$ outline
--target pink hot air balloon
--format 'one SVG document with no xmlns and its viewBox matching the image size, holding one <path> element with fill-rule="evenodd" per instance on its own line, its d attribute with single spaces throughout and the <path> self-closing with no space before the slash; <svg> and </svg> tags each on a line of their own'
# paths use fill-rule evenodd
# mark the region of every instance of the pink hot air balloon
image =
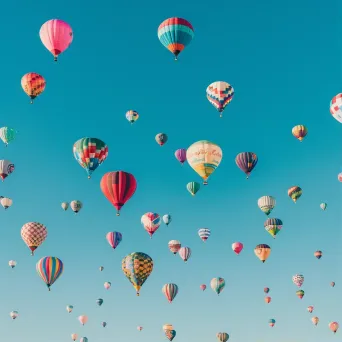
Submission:
<svg viewBox="0 0 342 342">
<path fill-rule="evenodd" d="M 191 255 L 191 249 L 188 247 L 181 247 L 178 252 L 180 256 L 184 261 L 185 262 L 187 262 Z"/>
<path fill-rule="evenodd" d="M 111 282 L 105 282 L 104 285 L 105 289 L 108 290 L 111 286 Z"/>
<path fill-rule="evenodd" d="M 338 179 L 341 183 L 342 181 L 342 173 L 339 173 L 338 175 Z"/>
<path fill-rule="evenodd" d="M 200 289 L 203 291 L 207 290 L 206 289 L 206 285 L 205 284 L 201 284 L 203 285 L 200 285 Z"/>
<path fill-rule="evenodd" d="M 85 325 L 87 323 L 88 319 L 88 317 L 84 315 L 82 315 L 78 317 L 78 319 L 82 325 Z"/>
<path fill-rule="evenodd" d="M 183 163 L 187 160 L 186 157 L 186 149 L 178 149 L 177 151 L 176 149 L 175 155 L 176 159 L 183 165 Z"/>
<path fill-rule="evenodd" d="M 68 48 L 71 43 L 73 39 L 73 33 L 70 25 L 63 21 L 58 19 L 53 19 L 44 23 L 41 28 L 39 34 L 40 34 L 40 38 L 44 46 L 51 52 L 54 57 L 54 60 L 57 61 L 57 57 L 64 51 Z"/>
<path fill-rule="evenodd" d="M 336 322 L 333 322 L 329 323 L 329 326 L 330 330 L 334 332 L 335 333 L 336 333 L 339 327 L 339 324 Z"/>
<path fill-rule="evenodd" d="M 139 331 L 140 331 L 144 328 L 142 326 L 138 326 L 137 329 Z"/>
<path fill-rule="evenodd" d="M 307 311 L 310 313 L 312 313 L 314 309 L 314 307 L 312 306 L 308 306 Z"/>
<path fill-rule="evenodd" d="M 122 240 L 122 234 L 119 232 L 108 232 L 106 236 L 106 238 L 111 247 L 114 249 L 117 247 Z"/>
<path fill-rule="evenodd" d="M 243 248 L 243 244 L 240 242 L 236 242 L 232 244 L 232 248 L 233 250 L 237 255 L 241 253 L 239 252 L 241 252 Z"/>
</svg>

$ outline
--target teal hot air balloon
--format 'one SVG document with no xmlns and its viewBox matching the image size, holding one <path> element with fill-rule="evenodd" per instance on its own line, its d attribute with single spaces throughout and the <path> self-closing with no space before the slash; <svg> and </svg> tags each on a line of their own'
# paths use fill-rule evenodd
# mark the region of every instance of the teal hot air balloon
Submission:
<svg viewBox="0 0 342 342">
<path fill-rule="evenodd" d="M 96 300 L 97 305 L 100 306 L 103 304 L 103 299 L 100 298 Z"/>
<path fill-rule="evenodd" d="M 1 139 L 4 143 L 7 148 L 7 146 L 8 144 L 15 139 L 16 133 L 17 132 L 13 129 L 8 127 L 1 127 L 0 130 L 0 137 Z"/>
<path fill-rule="evenodd" d="M 196 196 L 194 195 L 199 191 L 200 187 L 200 184 L 197 182 L 189 182 L 186 186 L 187 190 L 191 193 L 192 196 Z"/>
</svg>

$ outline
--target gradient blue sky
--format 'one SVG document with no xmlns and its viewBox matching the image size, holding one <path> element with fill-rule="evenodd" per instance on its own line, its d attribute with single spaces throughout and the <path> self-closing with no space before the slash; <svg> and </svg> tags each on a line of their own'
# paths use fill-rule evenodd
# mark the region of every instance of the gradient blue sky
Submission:
<svg viewBox="0 0 342 342">
<path fill-rule="evenodd" d="M 1 63 L 2 67 L 1 125 L 13 127 L 19 131 L 16 141 L 7 148 L 1 148 L 1 157 L 13 161 L 17 169 L 1 185 L 1 195 L 11 197 L 15 203 L 8 211 L 0 213 L 3 241 L 0 253 L 2 280 L 0 284 L 0 338 L 9 342 L 25 341 L 44 342 L 71 341 L 70 334 L 75 332 L 93 342 L 166 341 L 161 325 L 171 322 L 177 331 L 175 342 L 214 342 L 218 331 L 229 332 L 232 342 L 288 342 L 336 340 L 328 328 L 329 321 L 341 320 L 341 190 L 336 176 L 342 170 L 341 125 L 329 114 L 329 100 L 341 90 L 341 4 L 336 0 L 325 4 L 312 0 L 221 2 L 213 6 L 205 2 L 175 0 L 171 2 L 145 1 L 36 1 L 32 3 L 20 0 L 3 2 Z M 223 161 L 209 182 L 194 198 L 184 189 L 187 182 L 200 179 L 188 165 L 180 166 L 174 157 L 174 151 L 203 139 L 215 141 L 223 149 Z M 138 182 L 137 192 L 118 217 L 100 190 L 99 183 L 103 173 L 122 169 L 134 174 Z M 179 15 L 189 20 L 195 28 L 195 39 L 176 61 L 157 39 L 157 27 L 165 18 Z M 74 42 L 56 63 L 41 43 L 38 34 L 41 25 L 51 18 L 60 18 L 70 23 L 74 31 Z M 109 157 L 90 179 L 73 158 L 72 144 L 83 136 L 99 137 L 109 145 Z M 121 270 L 121 258 L 134 251 L 146 252 L 155 260 L 155 268 L 138 297 Z M 236 93 L 222 120 L 205 96 L 205 88 L 216 79 L 232 83 Z M 63 259 L 65 271 L 49 293 L 35 270 L 36 261 L 47 254 Z M 20 235 L 22 224 L 36 220 L 48 226 L 48 238 L 32 258 Z M 272 216 L 283 219 L 283 229 L 275 241 L 263 228 L 266 217 L 257 206 L 257 198 L 272 194 L 278 202 Z M 32 106 L 20 86 L 21 75 L 31 71 L 41 73 L 48 80 L 45 92 Z M 172 214 L 174 220 L 168 228 L 163 224 L 151 241 L 140 223 L 141 215 L 149 211 Z M 248 181 L 235 164 L 235 156 L 242 151 L 254 151 L 260 161 Z M 175 238 L 192 248 L 193 254 L 187 265 L 168 251 L 167 242 Z M 198 286 L 218 276 L 225 278 L 226 288 L 219 297 L 209 288 L 202 293 Z M 270 244 L 273 252 L 264 265 L 254 256 L 253 248 L 260 243 Z M 179 284 L 179 294 L 170 306 L 160 290 L 167 282 Z M 60 202 L 80 199 L 85 205 L 79 215 L 62 211 Z M 105 241 L 106 232 L 118 230 L 123 234 L 123 242 L 114 252 Z M 297 272 L 305 275 L 303 300 L 297 299 L 291 278 Z M 310 133 L 302 144 L 292 136 L 291 129 L 295 124 L 306 124 Z M 287 197 L 287 188 L 300 185 L 304 193 L 296 205 Z M 136 109 L 142 116 L 133 127 L 125 120 L 125 111 Z M 205 245 L 196 233 L 200 227 L 209 227 L 213 234 Z M 313 304 L 320 323 L 315 329 L 305 308 Z M 158 132 L 166 132 L 170 140 L 160 148 L 153 139 Z M 233 241 L 242 241 L 246 248 L 238 257 L 230 250 Z M 271 288 L 272 304 L 265 305 L 263 289 L 266 285 Z M 89 323 L 82 328 L 76 318 L 83 313 L 89 316 Z M 8 313 L 18 309 L 20 317 L 12 322 Z M 313 252 L 319 248 L 324 254 L 321 260 L 314 259 Z M 7 263 L 12 258 L 19 262 L 12 272 Z M 273 329 L 267 325 L 270 317 L 278 321 Z M 112 282 L 112 288 L 107 292 L 102 285 L 106 281 Z M 74 311 L 67 315 L 66 304 L 74 304 Z M 319 209 L 322 201 L 329 203 L 326 212 Z M 105 299 L 101 308 L 96 305 L 96 298 Z M 140 334 L 135 328 L 138 324 L 145 328 Z M 101 328 L 100 321 L 107 321 L 107 328 Z M 336 282 L 335 289 L 328 286 L 332 280 Z M 102 273 L 97 269 L 101 264 L 106 268 Z"/>
</svg>

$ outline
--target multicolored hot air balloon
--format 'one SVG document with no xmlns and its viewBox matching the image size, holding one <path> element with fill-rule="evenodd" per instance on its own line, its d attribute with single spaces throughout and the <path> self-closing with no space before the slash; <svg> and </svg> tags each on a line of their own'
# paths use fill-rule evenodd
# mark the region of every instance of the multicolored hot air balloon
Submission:
<svg viewBox="0 0 342 342">
<path fill-rule="evenodd" d="M 109 201 L 117 210 L 117 216 L 121 215 L 120 214 L 120 210 L 129 199 L 133 196 L 135 192 L 137 187 L 137 183 L 133 175 L 129 173 L 122 171 L 116 171 L 112 172 L 109 172 L 104 175 L 101 180 L 100 187 L 102 191 L 105 196 Z"/>
<path fill-rule="evenodd" d="M 167 226 L 172 222 L 172 218 L 170 214 L 165 214 L 167 215 L 164 215 L 162 219 L 163 219 L 163 221 L 166 225 Z"/>
<path fill-rule="evenodd" d="M 323 211 L 325 211 L 327 207 L 327 203 L 322 203 L 321 202 L 320 207 Z"/>
<path fill-rule="evenodd" d="M 196 182 L 189 182 L 186 186 L 187 190 L 191 193 L 192 196 L 196 196 L 194 195 L 199 191 L 200 187 L 200 184 Z"/>
<path fill-rule="evenodd" d="M 276 204 L 276 201 L 274 197 L 270 196 L 262 196 L 262 197 L 258 199 L 258 206 L 261 210 L 263 212 L 267 215 L 269 215 L 272 211 L 274 208 Z"/>
<path fill-rule="evenodd" d="M 264 300 L 267 304 L 271 302 L 271 297 L 267 296 L 264 298 Z"/>
<path fill-rule="evenodd" d="M 227 342 L 229 338 L 229 335 L 227 333 L 223 332 L 220 332 L 216 334 L 216 336 L 218 340 L 218 341 L 223 342 Z"/>
<path fill-rule="evenodd" d="M 265 294 L 269 293 L 270 289 L 267 287 L 264 288 L 264 292 Z"/>
<path fill-rule="evenodd" d="M 78 318 L 79 322 L 84 326 L 88 321 L 88 317 L 85 315 L 80 315 Z"/>
<path fill-rule="evenodd" d="M 110 246 L 114 249 L 117 247 L 122 240 L 122 234 L 119 232 L 115 232 L 115 231 L 113 232 L 109 232 L 106 234 L 106 238 Z"/>
<path fill-rule="evenodd" d="M 335 333 L 336 333 L 339 328 L 339 324 L 336 322 L 331 322 L 330 324 L 329 322 L 329 327 L 332 332 Z"/>
<path fill-rule="evenodd" d="M 155 136 L 155 138 L 156 142 L 161 146 L 163 146 L 168 140 L 168 136 L 164 133 L 160 133 Z"/>
<path fill-rule="evenodd" d="M 168 245 L 169 249 L 174 255 L 177 254 L 181 247 L 181 242 L 177 240 L 172 240 L 170 241 L 169 241 Z"/>
<path fill-rule="evenodd" d="M 232 86 L 228 83 L 223 81 L 217 81 L 212 83 L 207 87 L 206 91 L 206 95 L 209 102 L 217 109 L 220 114 L 220 117 L 222 117 L 222 114 L 226 106 L 232 101 L 234 94 L 234 90 Z"/>
<path fill-rule="evenodd" d="M 186 160 L 186 149 L 178 149 L 177 151 L 176 149 L 175 155 L 176 159 L 183 165 Z"/>
<path fill-rule="evenodd" d="M 319 250 L 314 252 L 314 256 L 318 259 L 320 259 L 321 258 L 323 254 L 322 251 Z"/>
<path fill-rule="evenodd" d="M 166 337 L 170 340 L 168 341 L 172 341 L 176 335 L 176 331 L 174 330 L 165 330 L 165 333 Z"/>
<path fill-rule="evenodd" d="M 260 244 L 256 246 L 254 250 L 255 255 L 259 258 L 259 260 L 263 262 L 264 263 L 268 258 L 271 252 L 271 248 L 269 245 L 265 244 Z"/>
<path fill-rule="evenodd" d="M 6 211 L 9 207 L 11 207 L 13 203 L 12 199 L 4 197 L 2 199 L 1 197 L 0 203 Z"/>
<path fill-rule="evenodd" d="M 33 100 L 38 96 L 44 92 L 46 86 L 46 82 L 43 76 L 42 76 L 37 73 L 31 72 L 24 75 L 21 80 L 21 85 L 25 93 L 29 96 L 31 100 L 30 103 L 33 104 Z"/>
<path fill-rule="evenodd" d="M 176 296 L 178 292 L 178 286 L 175 284 L 171 283 L 169 284 L 165 284 L 162 289 L 162 291 L 165 296 L 169 302 L 170 303 L 172 303 L 173 300 Z"/>
<path fill-rule="evenodd" d="M 105 282 L 104 285 L 105 289 L 108 290 L 111 286 L 111 282 Z"/>
<path fill-rule="evenodd" d="M 49 291 L 52 284 L 60 277 L 63 272 L 64 268 L 62 261 L 58 258 L 49 256 L 50 257 L 44 257 L 40 259 L 36 265 L 36 269 L 38 274 L 45 283 L 47 286 Z"/>
<path fill-rule="evenodd" d="M 74 200 L 70 202 L 70 207 L 72 211 L 76 214 L 82 209 L 83 205 L 81 201 L 77 200 Z"/>
<path fill-rule="evenodd" d="M 281 220 L 276 218 L 269 218 L 264 222 L 264 226 L 267 232 L 268 232 L 274 239 L 276 236 L 282 228 L 283 224 Z"/>
<path fill-rule="evenodd" d="M 132 124 L 136 121 L 138 120 L 139 116 L 138 112 L 134 110 L 130 110 L 126 112 L 126 119 Z"/>
<path fill-rule="evenodd" d="M 62 209 L 65 211 L 68 209 L 69 205 L 69 203 L 67 202 L 62 202 L 61 205 Z"/>
<path fill-rule="evenodd" d="M 298 186 L 293 186 L 288 189 L 288 196 L 292 199 L 294 203 L 301 197 L 302 193 L 302 189 Z"/>
<path fill-rule="evenodd" d="M 77 341 L 76 340 L 78 337 L 79 336 L 75 333 L 74 333 L 70 335 L 72 336 L 71 337 L 73 341 Z"/>
<path fill-rule="evenodd" d="M 54 61 L 57 61 L 58 56 L 63 52 L 69 47 L 73 40 L 73 32 L 71 26 L 67 23 L 59 19 L 53 19 L 44 23 L 41 28 L 39 33 L 41 41 L 46 48 L 54 57 Z"/>
<path fill-rule="evenodd" d="M 8 262 L 9 266 L 9 267 L 13 268 L 11 269 L 15 268 L 16 264 L 17 266 L 17 262 L 15 260 L 11 260 Z"/>
<path fill-rule="evenodd" d="M 96 138 L 84 137 L 75 142 L 73 146 L 73 151 L 74 157 L 79 164 L 86 172 L 88 176 L 88 179 L 90 179 L 92 174 L 106 159 L 108 155 L 108 146 L 101 140 Z"/>
<path fill-rule="evenodd" d="M 232 245 L 232 249 L 238 256 L 240 253 L 243 249 L 243 244 L 240 242 L 234 242 Z"/>
<path fill-rule="evenodd" d="M 207 286 L 205 284 L 201 284 L 200 287 L 201 290 L 204 291 L 205 291 Z"/>
<path fill-rule="evenodd" d="M 21 236 L 23 240 L 29 248 L 31 251 L 31 255 L 34 255 L 34 251 L 44 242 L 47 236 L 47 231 L 46 227 L 42 224 L 37 222 L 28 222 L 22 227 L 21 232 Z"/>
<path fill-rule="evenodd" d="M 312 317 L 311 320 L 314 325 L 315 325 L 316 327 L 319 322 L 319 318 L 315 316 L 316 317 Z"/>
<path fill-rule="evenodd" d="M 12 128 L 6 127 L 1 127 L 0 130 L 0 138 L 4 143 L 6 147 L 7 147 L 10 142 L 14 140 L 17 132 Z"/>
<path fill-rule="evenodd" d="M 127 278 L 131 283 L 136 290 L 137 297 L 139 295 L 140 289 L 152 272 L 153 268 L 153 261 L 151 257 L 144 253 L 139 252 L 135 252 L 126 256 L 122 261 L 122 270 Z"/>
<path fill-rule="evenodd" d="M 305 292 L 302 290 L 297 290 L 296 293 L 297 297 L 301 299 L 304 297 Z"/>
<path fill-rule="evenodd" d="M 209 237 L 210 237 L 211 233 L 210 229 L 206 228 L 201 228 L 200 230 L 199 228 L 198 234 L 200 238 L 203 242 L 206 242 Z"/>
<path fill-rule="evenodd" d="M 274 319 L 270 319 L 269 321 L 269 325 L 270 327 L 274 327 L 274 326 L 276 322 Z"/>
<path fill-rule="evenodd" d="M 258 162 L 258 158 L 256 154 L 252 152 L 242 152 L 237 155 L 235 159 L 236 164 L 246 175 L 247 179 L 248 179 L 250 174 Z"/>
<path fill-rule="evenodd" d="M 181 247 L 178 252 L 180 257 L 182 258 L 184 262 L 187 262 L 191 255 L 191 249 L 188 247 Z"/>
<path fill-rule="evenodd" d="M 153 235 L 158 229 L 160 227 L 161 221 L 159 214 L 150 212 L 146 213 L 141 217 L 141 222 L 144 228 L 147 232 L 149 235 L 151 239 Z"/>
<path fill-rule="evenodd" d="M 223 278 L 219 277 L 215 278 L 213 278 L 210 283 L 211 289 L 219 295 L 223 290 L 225 286 L 225 280 Z"/>
<path fill-rule="evenodd" d="M 333 98 L 330 103 L 330 112 L 335 119 L 339 122 L 342 123 L 342 93 L 338 94 L 334 97 Z"/>
<path fill-rule="evenodd" d="M 68 313 L 71 313 L 73 309 L 73 306 L 71 305 L 67 305 L 66 309 Z"/>
<path fill-rule="evenodd" d="M 314 309 L 314 307 L 312 306 L 308 306 L 307 311 L 310 313 L 312 313 Z"/>
<path fill-rule="evenodd" d="M 297 125 L 293 127 L 292 132 L 293 136 L 299 140 L 301 143 L 303 139 L 304 139 L 308 132 L 307 128 L 303 125 Z"/>
<path fill-rule="evenodd" d="M 202 140 L 193 144 L 187 149 L 187 153 L 186 157 L 189 164 L 198 174 L 203 180 L 203 184 L 207 186 L 209 177 L 219 165 L 222 159 L 222 152 L 221 148 L 217 145 L 207 140 Z"/>
<path fill-rule="evenodd" d="M 158 28 L 158 37 L 160 41 L 174 56 L 176 61 L 179 54 L 183 51 L 186 46 L 190 44 L 194 36 L 194 31 L 193 27 L 190 22 L 184 19 L 176 17 L 172 17 L 174 18 L 169 18 L 163 21 Z"/>
<path fill-rule="evenodd" d="M 304 276 L 301 274 L 297 274 L 293 276 L 292 279 L 293 283 L 298 287 L 300 288 L 303 285 L 304 281 Z"/>
<path fill-rule="evenodd" d="M 10 316 L 14 321 L 19 315 L 18 311 L 13 311 L 11 313 L 10 311 Z"/>
<path fill-rule="evenodd" d="M 0 160 L 0 177 L 4 182 L 4 179 L 8 177 L 14 171 L 15 167 L 13 163 L 12 163 L 8 160 Z"/>
</svg>

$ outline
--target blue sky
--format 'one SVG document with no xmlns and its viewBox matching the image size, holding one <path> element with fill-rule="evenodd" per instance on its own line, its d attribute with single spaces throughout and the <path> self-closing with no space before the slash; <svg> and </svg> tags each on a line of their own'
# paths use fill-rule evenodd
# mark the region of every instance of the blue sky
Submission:
<svg viewBox="0 0 342 342">
<path fill-rule="evenodd" d="M 233 342 L 331 341 L 334 337 L 328 328 L 329 321 L 342 321 L 339 301 L 341 294 L 341 189 L 336 176 L 342 170 L 341 125 L 329 114 L 329 102 L 341 89 L 340 4 L 336 1 L 326 7 L 317 1 L 223 2 L 212 8 L 205 2 L 183 1 L 164 2 L 150 1 L 114 2 L 106 0 L 94 2 L 36 1 L 34 5 L 21 1 L 3 3 L 1 66 L 2 76 L 1 125 L 13 127 L 19 131 L 16 141 L 7 148 L 0 148 L 2 158 L 11 160 L 17 168 L 1 185 L 1 195 L 13 198 L 13 206 L 6 212 L 0 213 L 4 240 L 0 252 L 2 279 L 0 283 L 0 338 L 9 342 L 24 340 L 39 342 L 71 341 L 70 334 L 75 332 L 92 342 L 119 341 L 165 341 L 162 324 L 172 323 L 177 331 L 175 342 L 216 341 L 215 333 L 222 331 L 229 333 Z M 223 161 L 206 186 L 194 198 L 184 189 L 187 182 L 201 180 L 188 165 L 180 166 L 173 155 L 175 150 L 204 139 L 216 142 L 223 149 Z M 100 191 L 99 183 L 104 172 L 122 170 L 134 174 L 138 182 L 137 192 L 117 218 L 114 209 Z M 195 28 L 195 40 L 180 54 L 178 63 L 157 39 L 158 24 L 172 15 L 187 18 Z M 41 24 L 52 18 L 59 18 L 71 24 L 75 41 L 56 63 L 41 43 L 38 35 Z M 72 152 L 73 142 L 84 136 L 98 137 L 109 145 L 109 157 L 90 179 L 74 159 Z M 154 271 L 143 287 L 139 298 L 121 270 L 121 258 L 134 251 L 146 252 L 155 262 Z M 222 120 L 205 96 L 205 87 L 217 80 L 228 81 L 235 89 L 235 97 L 226 109 Z M 47 254 L 63 259 L 65 271 L 49 293 L 35 270 L 36 261 Z M 32 258 L 20 235 L 21 226 L 30 221 L 39 221 L 48 227 L 48 238 Z M 270 194 L 278 200 L 272 216 L 282 219 L 284 225 L 275 242 L 262 226 L 267 217 L 257 207 L 257 198 Z M 47 80 L 46 90 L 32 105 L 20 86 L 21 75 L 31 71 L 41 73 Z M 173 221 L 168 227 L 162 225 L 151 240 L 140 224 L 141 215 L 149 211 L 172 214 Z M 259 156 L 259 162 L 248 181 L 235 164 L 235 156 L 241 151 L 253 151 Z M 167 242 L 176 238 L 194 251 L 187 265 L 168 251 Z M 218 276 L 225 278 L 226 288 L 219 297 L 209 288 L 202 293 L 198 286 Z M 253 248 L 260 243 L 268 243 L 273 249 L 270 257 L 264 265 L 254 255 Z M 167 282 L 177 283 L 180 291 L 171 306 L 160 291 Z M 298 300 L 291 277 L 298 272 L 304 274 L 305 298 Z M 113 230 L 123 233 L 123 241 L 114 252 L 105 241 L 105 234 Z M 79 199 L 85 204 L 79 215 L 61 209 L 60 202 Z M 310 132 L 302 144 L 290 134 L 295 124 L 305 124 Z M 300 185 L 304 193 L 295 205 L 287 195 L 287 188 Z M 125 120 L 125 111 L 135 108 L 141 115 L 133 127 Z M 213 232 L 206 245 L 198 238 L 197 231 L 205 226 Z M 153 137 L 160 132 L 168 133 L 169 140 L 163 148 L 157 145 Z M 245 248 L 238 257 L 230 249 L 234 241 L 243 241 Z M 307 305 L 315 306 L 314 314 L 321 318 L 318 327 L 313 327 Z M 271 287 L 272 304 L 264 304 L 264 286 Z M 76 318 L 83 313 L 89 316 L 89 322 L 82 328 Z M 18 309 L 20 317 L 12 322 L 8 313 Z M 313 252 L 319 248 L 324 254 L 321 260 L 314 259 Z M 12 272 L 7 263 L 12 258 L 19 262 Z M 74 305 L 74 311 L 69 315 L 64 308 L 68 304 Z M 326 212 L 319 209 L 320 202 L 329 203 Z M 106 280 L 113 284 L 108 292 L 102 286 Z M 267 326 L 270 318 L 277 320 L 274 329 Z M 96 298 L 105 299 L 101 308 L 96 305 Z M 141 333 L 135 329 L 138 325 L 145 327 Z M 335 289 L 328 286 L 332 280 L 336 282 Z M 102 273 L 97 269 L 101 264 L 106 268 Z M 102 320 L 108 323 L 106 328 L 101 327 Z"/>
</svg>

